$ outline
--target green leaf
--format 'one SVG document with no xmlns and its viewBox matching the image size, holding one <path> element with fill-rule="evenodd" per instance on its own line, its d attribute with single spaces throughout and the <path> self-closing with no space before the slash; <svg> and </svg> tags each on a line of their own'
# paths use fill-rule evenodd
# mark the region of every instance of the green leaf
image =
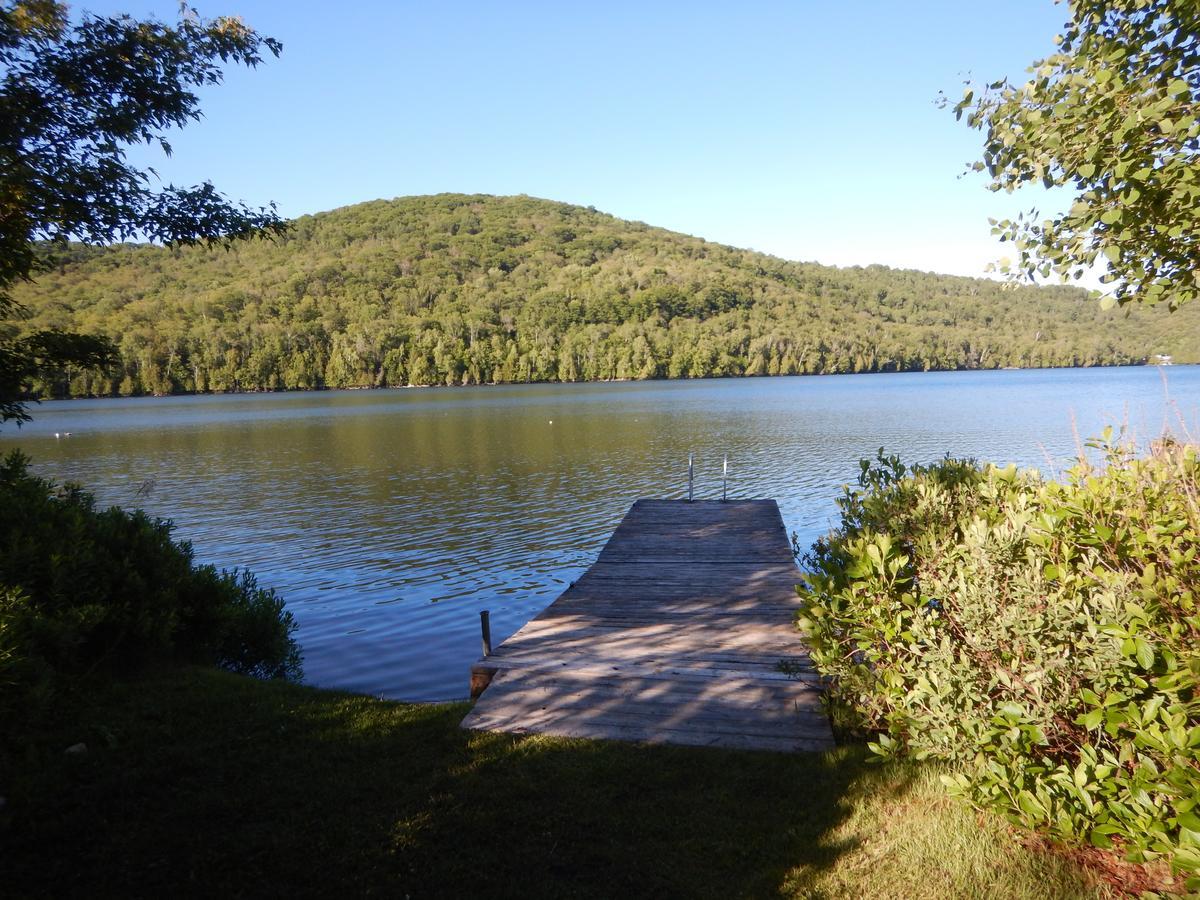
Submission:
<svg viewBox="0 0 1200 900">
<path fill-rule="evenodd" d="M 1142 638 L 1138 637 L 1134 639 L 1136 648 L 1135 652 L 1137 661 L 1142 668 L 1147 670 L 1153 667 L 1155 656 L 1154 647 Z"/>
<path fill-rule="evenodd" d="M 1019 808 L 1032 818 L 1039 821 L 1045 817 L 1045 809 L 1033 795 L 1028 790 L 1022 790 L 1018 793 L 1017 800 Z"/>
<path fill-rule="evenodd" d="M 1188 811 L 1180 814 L 1177 818 L 1178 824 L 1182 827 L 1194 832 L 1200 832 L 1200 817 L 1193 811 Z"/>
</svg>

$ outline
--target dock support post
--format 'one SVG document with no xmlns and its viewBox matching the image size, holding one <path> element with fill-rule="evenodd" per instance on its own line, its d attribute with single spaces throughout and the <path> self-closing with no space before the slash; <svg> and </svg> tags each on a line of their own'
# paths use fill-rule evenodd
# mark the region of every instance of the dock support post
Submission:
<svg viewBox="0 0 1200 900">
<path fill-rule="evenodd" d="M 470 700 L 477 700 L 490 684 L 499 669 L 483 663 L 477 663 L 471 667 L 470 684 Z"/>
<path fill-rule="evenodd" d="M 491 655 L 492 651 L 490 628 L 490 615 L 488 610 L 481 610 L 480 614 L 482 637 L 482 644 L 483 656 L 487 657 Z"/>
<path fill-rule="evenodd" d="M 693 459 L 693 454 L 689 452 L 688 467 L 688 502 L 693 502 L 693 476 L 694 472 Z"/>
</svg>

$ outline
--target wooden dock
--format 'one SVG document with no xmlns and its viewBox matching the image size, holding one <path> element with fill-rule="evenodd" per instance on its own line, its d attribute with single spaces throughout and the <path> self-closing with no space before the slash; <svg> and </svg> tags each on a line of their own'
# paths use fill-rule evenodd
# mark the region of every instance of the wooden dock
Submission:
<svg viewBox="0 0 1200 900">
<path fill-rule="evenodd" d="M 775 500 L 711 501 L 640 500 L 634 503 L 590 569 L 551 605 L 472 668 L 472 696 L 479 698 L 462 725 L 472 729 L 779 751 L 820 750 L 833 746 L 829 724 L 819 703 L 820 687 L 792 618 L 798 602 L 794 588 L 799 575 Z M 795 674 L 779 670 L 784 661 Z"/>
</svg>

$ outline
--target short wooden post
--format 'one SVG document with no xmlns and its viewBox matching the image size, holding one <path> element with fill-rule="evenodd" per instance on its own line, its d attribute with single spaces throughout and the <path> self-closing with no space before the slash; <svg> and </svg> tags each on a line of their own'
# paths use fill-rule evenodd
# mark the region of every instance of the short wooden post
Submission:
<svg viewBox="0 0 1200 900">
<path fill-rule="evenodd" d="M 483 656 L 487 657 L 491 655 L 492 651 L 490 628 L 490 616 L 489 611 L 485 609 L 480 611 L 480 615 L 482 635 L 482 646 Z"/>
<path fill-rule="evenodd" d="M 472 666 L 471 670 L 470 685 L 470 698 L 475 701 L 490 684 L 496 673 L 497 669 L 489 667 L 484 664 L 480 663 Z"/>
</svg>

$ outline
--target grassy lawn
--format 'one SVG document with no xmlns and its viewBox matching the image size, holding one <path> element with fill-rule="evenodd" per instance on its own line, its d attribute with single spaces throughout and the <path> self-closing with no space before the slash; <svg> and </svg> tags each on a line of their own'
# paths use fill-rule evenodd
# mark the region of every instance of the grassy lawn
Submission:
<svg viewBox="0 0 1200 900">
<path fill-rule="evenodd" d="M 0 872 L 4 896 L 315 895 L 594 897 L 1091 897 L 1100 891 L 1067 861 L 1026 847 L 1001 822 L 947 799 L 930 768 L 869 764 L 859 747 L 819 755 L 751 753 L 477 734 L 457 728 L 467 704 L 419 707 L 188 668 L 118 685 L 62 705 L 26 739 L 7 737 L 0 763 Z M 89 752 L 68 756 L 64 748 L 83 741 Z"/>
</svg>

